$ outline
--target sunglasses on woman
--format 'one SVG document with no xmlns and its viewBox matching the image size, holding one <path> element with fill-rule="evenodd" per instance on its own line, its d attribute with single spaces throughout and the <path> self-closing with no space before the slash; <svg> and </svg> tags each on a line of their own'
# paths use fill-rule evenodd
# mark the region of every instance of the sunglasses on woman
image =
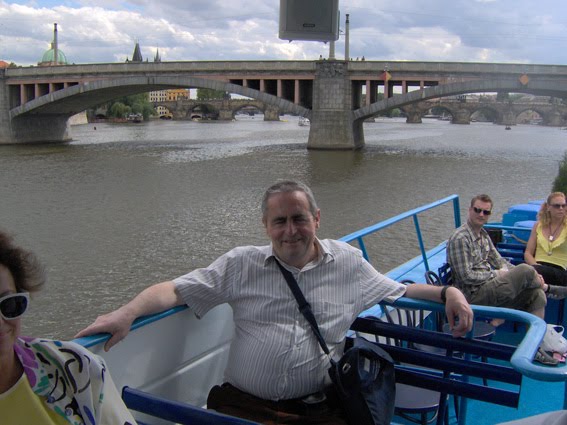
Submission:
<svg viewBox="0 0 567 425">
<path fill-rule="evenodd" d="M 29 293 L 26 292 L 22 293 L 17 293 L 4 296 L 0 298 L 0 316 L 5 320 L 13 320 L 18 318 L 24 314 L 28 306 L 29 302 Z"/>
</svg>

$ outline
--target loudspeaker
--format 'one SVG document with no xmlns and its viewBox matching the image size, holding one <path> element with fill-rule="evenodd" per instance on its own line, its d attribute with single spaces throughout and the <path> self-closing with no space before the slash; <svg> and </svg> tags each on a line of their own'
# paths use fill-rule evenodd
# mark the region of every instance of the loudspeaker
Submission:
<svg viewBox="0 0 567 425">
<path fill-rule="evenodd" d="M 339 36 L 339 19 L 338 0 L 280 0 L 279 39 L 291 40 L 336 41 Z"/>
</svg>

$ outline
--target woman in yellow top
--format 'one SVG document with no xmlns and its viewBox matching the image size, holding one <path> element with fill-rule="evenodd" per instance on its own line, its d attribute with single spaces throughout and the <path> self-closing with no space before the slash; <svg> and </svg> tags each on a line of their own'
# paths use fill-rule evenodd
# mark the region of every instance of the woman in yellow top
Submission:
<svg viewBox="0 0 567 425">
<path fill-rule="evenodd" d="M 538 214 L 538 220 L 535 224 L 531 232 L 524 254 L 524 258 L 526 262 L 534 267 L 543 277 L 547 284 L 552 285 L 567 286 L 567 242 L 567 203 L 565 194 L 561 192 L 552 192 L 542 205 Z"/>
<path fill-rule="evenodd" d="M 12 238 L 0 230 L 0 424 L 5 425 L 123 425 L 136 423 L 121 399 L 103 360 L 78 344 L 68 342 L 20 336 L 21 318 L 29 305 L 29 293 L 38 291 L 45 284 L 45 275 L 43 269 L 32 254 L 14 245 Z"/>
</svg>

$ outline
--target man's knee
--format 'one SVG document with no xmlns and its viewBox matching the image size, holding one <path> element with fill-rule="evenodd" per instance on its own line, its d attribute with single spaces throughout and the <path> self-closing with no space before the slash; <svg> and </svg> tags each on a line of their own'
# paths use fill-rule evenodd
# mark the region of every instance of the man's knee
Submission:
<svg viewBox="0 0 567 425">
<path fill-rule="evenodd" d="M 537 274 L 536 270 L 531 266 L 527 264 L 523 263 L 513 268 L 510 272 L 510 280 L 514 283 L 518 283 L 527 288 L 537 288 L 541 287 Z"/>
<path fill-rule="evenodd" d="M 536 275 L 536 271 L 532 266 L 525 263 L 518 264 L 520 265 L 515 266 L 513 270 L 517 270 L 522 274 L 528 277 L 529 278 L 534 278 Z"/>
</svg>

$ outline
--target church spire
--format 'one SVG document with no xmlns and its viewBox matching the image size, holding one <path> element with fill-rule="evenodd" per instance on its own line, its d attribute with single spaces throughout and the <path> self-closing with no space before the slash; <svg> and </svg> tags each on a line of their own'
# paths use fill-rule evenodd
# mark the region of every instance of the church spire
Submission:
<svg viewBox="0 0 567 425">
<path fill-rule="evenodd" d="M 136 41 L 134 52 L 132 58 L 132 62 L 143 62 L 143 59 L 141 54 L 141 50 L 138 41 Z"/>
</svg>

